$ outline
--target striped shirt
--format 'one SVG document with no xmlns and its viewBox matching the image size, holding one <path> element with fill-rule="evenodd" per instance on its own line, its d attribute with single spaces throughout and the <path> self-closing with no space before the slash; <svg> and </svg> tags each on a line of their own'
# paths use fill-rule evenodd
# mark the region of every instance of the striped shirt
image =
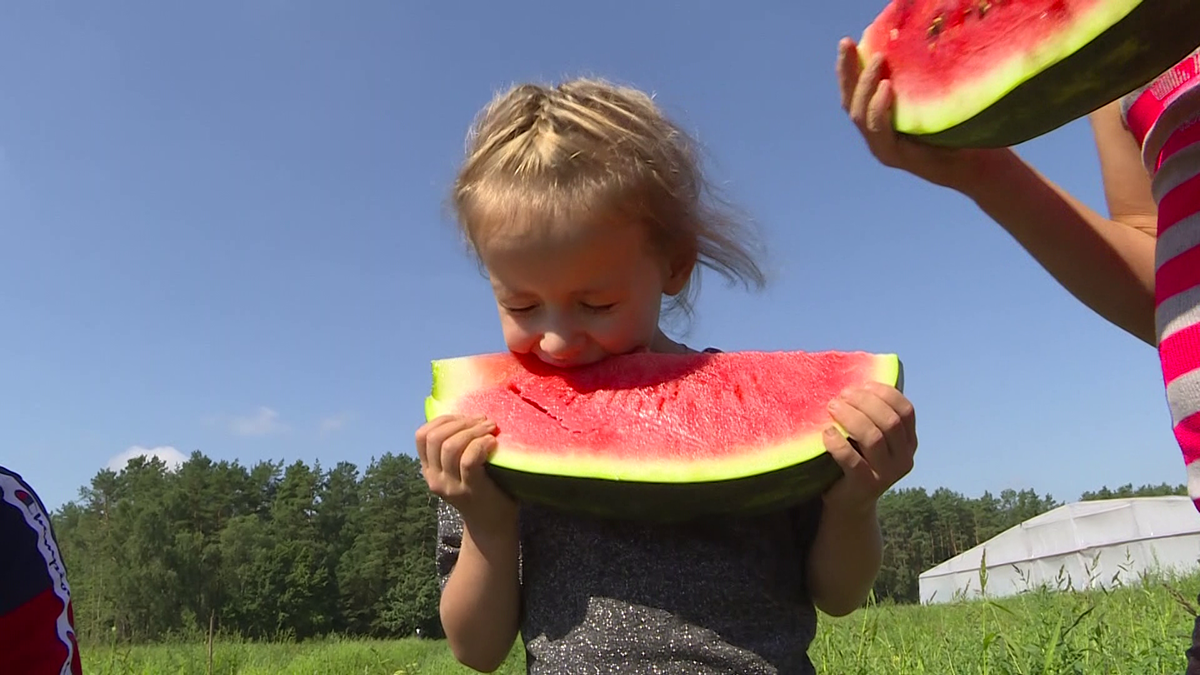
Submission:
<svg viewBox="0 0 1200 675">
<path fill-rule="evenodd" d="M 1141 146 L 1143 162 L 1152 179 L 1152 191 L 1158 210 L 1155 268 L 1155 311 L 1156 337 L 1173 430 L 1187 467 L 1188 489 L 1193 502 L 1200 510 L 1200 49 L 1151 83 L 1121 99 L 1124 121 Z"/>
</svg>

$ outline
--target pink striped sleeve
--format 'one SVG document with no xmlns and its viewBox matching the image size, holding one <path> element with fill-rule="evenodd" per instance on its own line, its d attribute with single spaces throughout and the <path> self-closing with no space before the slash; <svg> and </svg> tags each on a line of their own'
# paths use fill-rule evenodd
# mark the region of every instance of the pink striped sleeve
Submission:
<svg viewBox="0 0 1200 675">
<path fill-rule="evenodd" d="M 1158 206 L 1158 243 L 1156 247 L 1156 283 L 1155 296 L 1159 354 L 1174 435 L 1180 447 L 1187 469 L 1189 493 L 1196 507 L 1200 510 L 1200 113 L 1195 120 L 1173 131 L 1155 159 L 1153 184 Z"/>
</svg>

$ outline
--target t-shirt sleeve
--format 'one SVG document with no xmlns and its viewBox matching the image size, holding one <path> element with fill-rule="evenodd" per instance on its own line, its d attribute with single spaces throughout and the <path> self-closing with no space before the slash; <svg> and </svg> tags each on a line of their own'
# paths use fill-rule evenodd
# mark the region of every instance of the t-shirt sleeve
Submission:
<svg viewBox="0 0 1200 675">
<path fill-rule="evenodd" d="M 437 520 L 437 538 L 435 554 L 436 568 L 440 589 L 444 590 L 445 585 L 458 559 L 462 544 L 463 532 L 463 522 L 460 514 L 455 508 L 440 498 L 436 498 Z M 522 558 L 518 551 L 518 579 L 522 571 Z"/>
</svg>

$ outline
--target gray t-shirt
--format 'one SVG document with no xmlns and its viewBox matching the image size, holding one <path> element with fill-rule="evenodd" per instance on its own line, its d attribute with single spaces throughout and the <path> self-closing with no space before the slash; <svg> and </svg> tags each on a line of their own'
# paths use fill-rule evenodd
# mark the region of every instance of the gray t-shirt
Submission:
<svg viewBox="0 0 1200 675">
<path fill-rule="evenodd" d="M 760 517 L 707 519 L 696 523 L 661 525 L 592 519 L 528 505 L 520 508 L 521 630 L 529 673 L 580 674 L 664 673 L 752 675 L 763 674 L 803 675 L 816 673 L 806 652 L 816 631 L 816 613 L 806 586 L 806 560 L 820 519 L 820 498 L 802 506 Z M 457 559 L 463 526 L 456 510 L 439 500 L 436 565 L 443 586 Z"/>
</svg>

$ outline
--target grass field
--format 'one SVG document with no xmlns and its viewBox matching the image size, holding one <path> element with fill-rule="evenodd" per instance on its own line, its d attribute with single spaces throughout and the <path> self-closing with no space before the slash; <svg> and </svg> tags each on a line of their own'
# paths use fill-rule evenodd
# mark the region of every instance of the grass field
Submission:
<svg viewBox="0 0 1200 675">
<path fill-rule="evenodd" d="M 1200 587 L 1200 576 L 1172 580 L 1150 579 L 1136 586 L 1083 593 L 1031 592 L 1017 597 L 928 607 L 877 605 L 838 620 L 822 616 L 818 636 L 810 651 L 819 672 L 842 675 L 883 673 L 994 674 L 1182 674 L 1184 649 L 1190 644 L 1195 596 Z M 221 639 L 214 645 L 212 673 L 223 675 L 435 675 L 472 672 L 457 665 L 443 642 L 417 639 L 392 641 L 328 640 L 298 643 L 255 644 Z M 101 675 L 207 675 L 207 648 L 197 643 L 126 646 L 85 645 L 85 672 Z M 509 674 L 524 672 L 519 645 L 499 672 Z"/>
</svg>

